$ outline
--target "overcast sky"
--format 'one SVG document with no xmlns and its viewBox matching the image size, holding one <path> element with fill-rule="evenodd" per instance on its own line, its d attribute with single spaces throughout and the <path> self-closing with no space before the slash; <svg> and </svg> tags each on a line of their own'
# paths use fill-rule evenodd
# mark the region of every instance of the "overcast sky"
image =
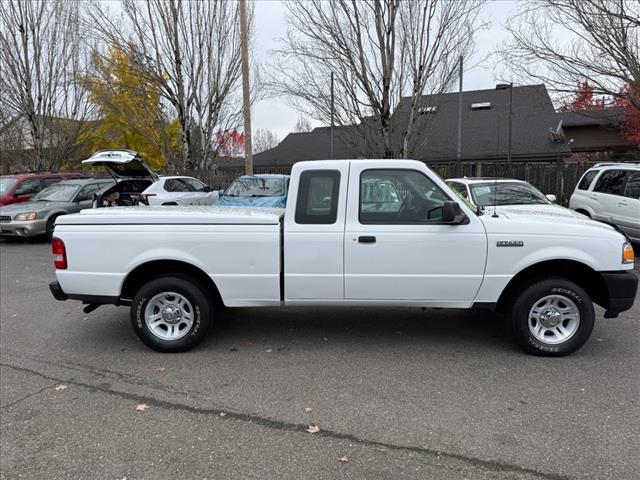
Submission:
<svg viewBox="0 0 640 480">
<path fill-rule="evenodd" d="M 270 56 L 269 51 L 279 47 L 278 38 L 283 37 L 286 29 L 285 20 L 285 14 L 286 10 L 280 0 L 255 0 L 255 36 L 254 51 L 261 63 L 268 62 Z M 272 130 L 281 139 L 292 130 L 298 117 L 298 112 L 289 106 L 285 98 L 278 98 L 259 101 L 253 106 L 252 129 L 265 128 Z M 494 0 L 485 7 L 483 17 L 490 22 L 489 29 L 479 32 L 477 39 L 477 46 L 476 61 L 485 57 L 507 38 L 503 25 L 507 19 L 517 9 L 517 1 L 509 0 Z M 490 58 L 479 66 L 464 73 L 464 90 L 472 90 L 494 88 L 496 81 L 495 60 Z M 313 125 L 320 125 L 317 121 Z"/>
</svg>

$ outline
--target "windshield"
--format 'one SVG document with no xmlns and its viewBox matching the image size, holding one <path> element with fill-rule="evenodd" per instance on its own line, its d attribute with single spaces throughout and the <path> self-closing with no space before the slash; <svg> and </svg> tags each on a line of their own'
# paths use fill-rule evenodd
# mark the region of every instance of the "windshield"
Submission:
<svg viewBox="0 0 640 480">
<path fill-rule="evenodd" d="M 462 194 L 459 190 L 455 188 L 451 185 L 448 185 L 452 188 L 451 189 L 455 194 L 458 198 L 460 200 L 468 207 L 478 215 L 482 215 L 482 211 L 481 211 L 479 206 L 474 205 L 468 200 L 466 196 Z"/>
<path fill-rule="evenodd" d="M 471 184 L 470 188 L 474 203 L 479 207 L 509 205 L 520 205 L 549 204 L 551 203 L 544 195 L 532 186 L 526 183 L 494 182 L 490 183 Z"/>
<path fill-rule="evenodd" d="M 224 196 L 237 197 L 268 197 L 283 196 L 285 188 L 283 178 L 249 177 L 236 179 L 224 193 Z"/>
<path fill-rule="evenodd" d="M 12 178 L 3 178 L 1 179 L 0 180 L 0 194 L 5 194 L 9 192 L 15 184 L 16 183 L 16 179 Z"/>
<path fill-rule="evenodd" d="M 32 200 L 43 201 L 52 201 L 69 202 L 81 186 L 77 184 L 66 184 L 62 182 L 51 185 L 44 189 L 32 198 Z"/>
</svg>

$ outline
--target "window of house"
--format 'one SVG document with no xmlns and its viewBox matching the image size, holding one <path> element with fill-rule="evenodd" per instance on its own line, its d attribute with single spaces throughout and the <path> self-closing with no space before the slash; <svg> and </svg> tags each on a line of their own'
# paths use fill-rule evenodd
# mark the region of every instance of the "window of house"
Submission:
<svg viewBox="0 0 640 480">
<path fill-rule="evenodd" d="M 332 224 L 336 222 L 340 177 L 340 172 L 336 170 L 308 170 L 301 173 L 296 207 L 295 218 L 295 222 L 299 224 Z"/>
<path fill-rule="evenodd" d="M 609 170 L 602 173 L 598 179 L 594 188 L 593 191 L 614 195 L 622 195 L 626 178 L 629 172 L 624 170 Z"/>
<path fill-rule="evenodd" d="M 444 202 L 451 199 L 426 176 L 419 171 L 404 169 L 375 169 L 362 172 L 360 179 L 360 192 L 359 219 L 361 224 L 404 224 L 438 222 L 442 217 Z"/>
</svg>

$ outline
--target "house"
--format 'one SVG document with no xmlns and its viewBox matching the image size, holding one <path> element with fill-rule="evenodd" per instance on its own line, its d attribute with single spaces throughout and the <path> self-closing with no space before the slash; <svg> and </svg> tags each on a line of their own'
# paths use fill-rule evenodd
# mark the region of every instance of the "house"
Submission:
<svg viewBox="0 0 640 480">
<path fill-rule="evenodd" d="M 626 111 L 623 107 L 613 107 L 607 108 L 575 111 L 559 112 L 558 117 L 562 122 L 562 131 L 573 153 L 571 160 L 576 161 L 590 160 L 595 161 L 605 161 L 628 160 L 635 155 L 635 159 L 640 159 L 637 148 L 629 142 L 627 138 L 621 130 L 620 125 L 625 121 Z"/>
<path fill-rule="evenodd" d="M 463 92 L 462 138 L 461 159 L 465 162 L 498 161 L 505 160 L 534 162 L 563 160 L 570 157 L 572 151 L 559 126 L 559 119 L 549 95 L 544 85 L 519 86 L 511 89 L 505 85 L 492 89 Z M 412 145 L 410 157 L 433 164 L 455 162 L 457 158 L 457 149 L 459 93 L 422 96 L 419 101 L 416 128 L 418 132 Z M 276 147 L 253 156 L 254 168 L 283 170 L 298 161 L 330 158 L 330 127 L 318 127 L 310 132 L 290 133 Z M 358 147 L 354 137 L 358 135 L 358 126 L 343 126 L 334 128 L 334 158 L 354 158 L 371 155 L 362 145 Z M 410 97 L 400 100 L 391 120 L 399 126 L 409 113 Z"/>
</svg>

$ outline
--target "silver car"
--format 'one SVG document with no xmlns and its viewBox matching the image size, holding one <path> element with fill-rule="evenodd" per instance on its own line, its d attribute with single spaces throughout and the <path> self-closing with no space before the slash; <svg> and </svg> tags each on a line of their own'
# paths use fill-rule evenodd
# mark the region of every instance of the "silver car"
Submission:
<svg viewBox="0 0 640 480">
<path fill-rule="evenodd" d="M 61 215 L 78 212 L 82 209 L 91 208 L 94 194 L 100 190 L 115 183 L 112 179 L 76 179 L 62 181 L 45 188 L 26 202 L 14 204 L 0 208 L 0 236 L 31 237 L 46 235 L 51 239 L 56 218 Z"/>
</svg>

